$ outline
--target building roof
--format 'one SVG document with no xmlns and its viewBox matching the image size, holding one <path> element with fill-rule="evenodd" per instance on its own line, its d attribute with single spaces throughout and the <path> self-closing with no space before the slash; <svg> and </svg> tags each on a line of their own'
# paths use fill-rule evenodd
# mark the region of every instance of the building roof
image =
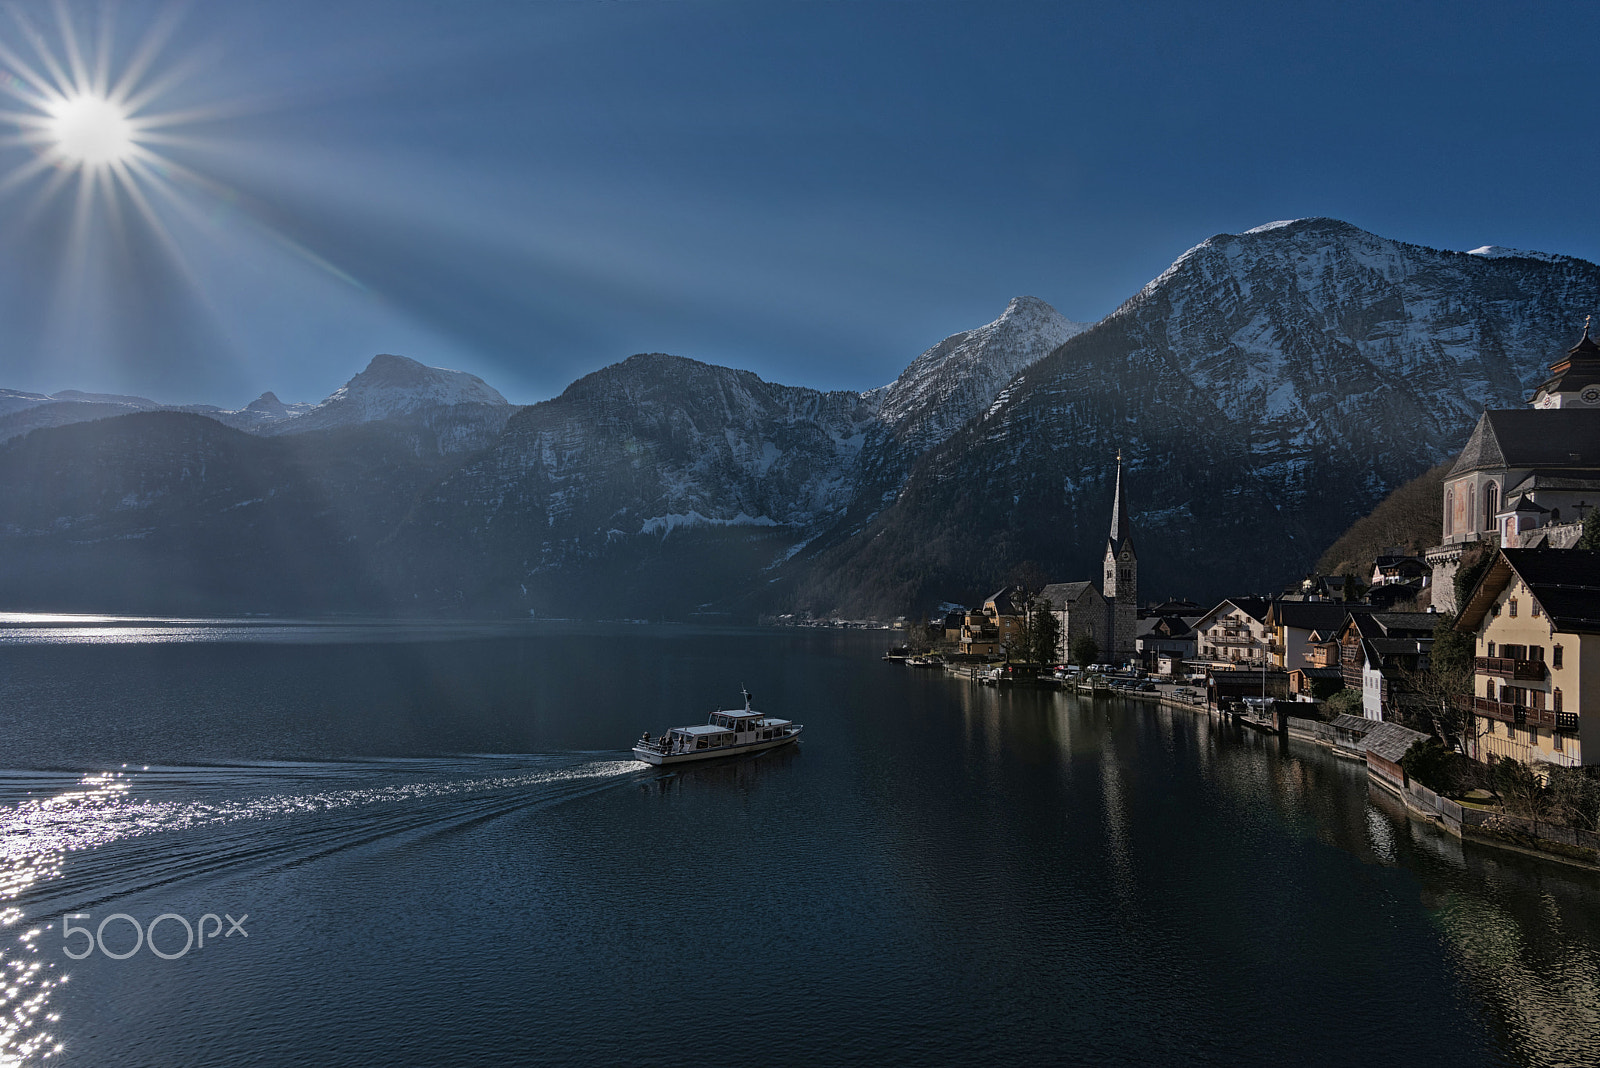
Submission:
<svg viewBox="0 0 1600 1068">
<path fill-rule="evenodd" d="M 1595 473 L 1581 469 L 1544 469 L 1527 476 L 1510 489 L 1506 491 L 1508 495 L 1519 494 L 1541 490 L 1559 490 L 1600 492 L 1600 477 L 1596 477 Z"/>
<path fill-rule="evenodd" d="M 1567 408 L 1553 409 L 1525 409 L 1488 410 L 1482 415 L 1448 476 L 1452 477 L 1480 470 L 1507 468 L 1546 468 L 1579 469 L 1589 473 L 1600 469 L 1600 409 Z"/>
<path fill-rule="evenodd" d="M 1086 581 L 1047 584 L 1041 591 L 1041 596 L 1050 601 L 1053 608 L 1058 609 L 1074 604 L 1084 596 L 1086 591 L 1094 593 L 1097 598 L 1101 595 L 1092 582 Z"/>
<path fill-rule="evenodd" d="M 1372 612 L 1368 618 L 1376 625 L 1382 637 L 1390 638 L 1401 637 L 1431 637 L 1440 620 L 1438 613 L 1424 612 Z"/>
<path fill-rule="evenodd" d="M 1425 740 L 1429 736 L 1392 722 L 1378 722 L 1363 738 L 1362 747 L 1368 753 L 1397 764 L 1415 742 Z"/>
<path fill-rule="evenodd" d="M 1526 584 L 1556 631 L 1572 633 L 1600 633 L 1600 551 L 1572 549 L 1526 548 L 1522 549 L 1502 549 L 1470 595 L 1458 618 L 1457 629 L 1476 633 L 1492 606 L 1515 577 Z"/>
<path fill-rule="evenodd" d="M 1324 601 L 1277 601 L 1270 607 L 1267 622 L 1271 624 L 1314 631 L 1338 628 L 1352 610 L 1366 611 L 1362 608 L 1355 609 L 1344 603 Z"/>
<path fill-rule="evenodd" d="M 993 603 L 997 615 L 1013 616 L 1021 614 L 1015 598 L 1017 588 L 1013 586 L 1007 586 L 998 591 L 984 601 L 985 608 Z"/>
<path fill-rule="evenodd" d="M 1342 678 L 1342 670 L 1337 667 L 1309 667 L 1305 668 L 1297 668 L 1290 671 L 1291 675 L 1299 674 L 1309 679 L 1337 679 Z"/>
<path fill-rule="evenodd" d="M 1224 599 L 1194 622 L 1196 628 L 1230 610 L 1240 610 L 1258 622 L 1265 622 L 1273 602 L 1264 597 L 1237 597 Z"/>
<path fill-rule="evenodd" d="M 1365 717 L 1351 714 L 1341 714 L 1330 723 L 1335 729 L 1351 731 L 1364 736 L 1377 726 L 1379 721 L 1367 719 Z"/>
</svg>

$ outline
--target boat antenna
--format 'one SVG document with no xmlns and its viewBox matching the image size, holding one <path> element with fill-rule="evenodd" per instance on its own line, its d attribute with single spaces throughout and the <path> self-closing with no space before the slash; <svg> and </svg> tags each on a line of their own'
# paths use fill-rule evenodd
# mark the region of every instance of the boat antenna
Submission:
<svg viewBox="0 0 1600 1068">
<path fill-rule="evenodd" d="M 752 696 L 748 690 L 743 686 L 741 686 L 741 692 L 744 697 L 745 701 L 744 707 L 745 711 L 750 711 Z"/>
</svg>

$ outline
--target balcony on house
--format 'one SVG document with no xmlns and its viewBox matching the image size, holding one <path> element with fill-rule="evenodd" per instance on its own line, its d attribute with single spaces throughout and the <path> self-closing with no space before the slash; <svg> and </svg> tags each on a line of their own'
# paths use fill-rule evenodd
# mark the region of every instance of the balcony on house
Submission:
<svg viewBox="0 0 1600 1068">
<path fill-rule="evenodd" d="M 1502 657 L 1477 657 L 1474 662 L 1476 672 L 1510 679 L 1526 681 L 1542 681 L 1546 675 L 1545 665 L 1542 661 L 1527 659 L 1517 659 Z"/>
<path fill-rule="evenodd" d="M 1578 728 L 1578 714 L 1566 712 L 1559 713 L 1547 708 L 1536 708 L 1477 696 L 1459 695 L 1456 699 L 1456 705 L 1459 709 L 1519 726 L 1532 727 L 1546 727 L 1566 732 L 1576 732 Z"/>
</svg>

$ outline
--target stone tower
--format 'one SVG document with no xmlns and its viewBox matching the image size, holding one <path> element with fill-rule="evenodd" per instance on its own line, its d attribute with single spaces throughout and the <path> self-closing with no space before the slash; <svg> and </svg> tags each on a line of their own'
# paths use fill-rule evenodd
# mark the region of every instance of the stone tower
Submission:
<svg viewBox="0 0 1600 1068">
<path fill-rule="evenodd" d="M 1135 640 L 1137 612 L 1137 558 L 1131 534 L 1131 526 L 1122 479 L 1122 458 L 1119 450 L 1110 532 L 1104 558 L 1104 575 L 1103 592 L 1107 605 L 1109 646 L 1103 654 L 1106 659 L 1115 661 L 1133 657 L 1136 653 Z"/>
</svg>

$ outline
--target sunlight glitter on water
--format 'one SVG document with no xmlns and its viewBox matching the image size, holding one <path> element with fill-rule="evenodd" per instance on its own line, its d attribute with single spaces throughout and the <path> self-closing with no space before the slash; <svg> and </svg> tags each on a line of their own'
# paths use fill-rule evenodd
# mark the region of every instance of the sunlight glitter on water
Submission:
<svg viewBox="0 0 1600 1068">
<path fill-rule="evenodd" d="M 241 821 L 301 816 L 372 806 L 396 805 L 517 790 L 535 799 L 552 788 L 597 784 L 641 771 L 638 761 L 612 759 L 549 769 L 531 769 L 502 774 L 299 793 L 280 792 L 247 799 L 165 801 L 133 796 L 137 789 L 226 788 L 245 777 L 272 776 L 273 768 L 159 769 L 154 775 L 109 770 L 85 775 L 71 788 L 0 808 L 0 925 L 14 926 L 26 917 L 17 902 L 30 892 L 61 876 L 68 853 L 101 848 L 123 839 Z M 0 950 L 0 1068 L 54 1056 L 64 1048 L 46 1027 L 60 1018 L 46 1011 L 53 991 L 69 977 L 39 958 L 38 939 L 46 928 L 34 927 L 21 934 L 12 950 Z M 392 774 L 399 769 L 393 763 L 312 768 L 280 767 L 279 774 L 316 773 Z M 466 767 L 481 767 L 482 762 L 467 762 Z"/>
</svg>

